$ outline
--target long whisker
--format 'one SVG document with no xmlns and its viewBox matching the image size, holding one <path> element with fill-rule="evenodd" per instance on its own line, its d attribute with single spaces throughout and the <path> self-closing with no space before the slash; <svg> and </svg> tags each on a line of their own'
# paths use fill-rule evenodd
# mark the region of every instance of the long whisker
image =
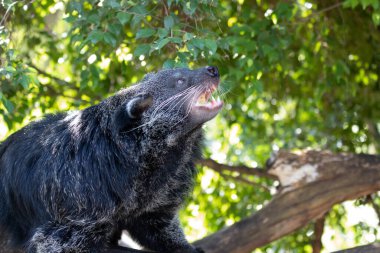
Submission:
<svg viewBox="0 0 380 253">
<path fill-rule="evenodd" d="M 158 105 L 152 113 L 151 115 L 151 119 L 147 122 L 136 127 L 128 131 L 129 132 L 137 129 L 150 124 L 152 123 L 159 118 L 159 116 L 166 113 L 175 108 L 176 107 L 172 106 L 167 109 L 163 111 L 159 112 L 160 110 L 174 101 L 178 100 L 180 101 L 184 101 L 188 98 L 187 97 L 192 95 L 193 94 L 193 90 L 195 90 L 198 88 L 193 86 L 193 87 L 188 88 L 181 92 L 165 100 Z"/>
<path fill-rule="evenodd" d="M 165 100 L 160 104 L 159 104 L 153 112 L 152 115 L 152 117 L 155 117 L 155 114 L 162 108 L 166 106 L 172 102 L 174 100 L 181 97 L 181 96 L 189 94 L 194 87 L 190 87 L 179 93 L 174 96 L 171 97 Z"/>
<path fill-rule="evenodd" d="M 167 109 L 162 112 L 164 114 L 169 112 L 177 108 L 181 108 L 179 107 L 182 106 L 183 102 L 184 104 L 188 98 L 192 96 L 196 92 L 192 90 L 195 90 L 196 87 L 191 87 L 188 91 L 184 96 L 178 99 L 178 101 L 174 102 Z M 176 106 L 181 105 L 178 107 Z"/>
<path fill-rule="evenodd" d="M 198 91 L 196 88 L 193 93 L 190 93 L 183 97 L 183 99 L 179 101 L 175 104 L 174 104 L 172 108 L 177 108 L 177 113 L 181 108 L 182 106 L 186 101 L 187 100 L 192 97 L 198 96 Z"/>
<path fill-rule="evenodd" d="M 185 111 L 185 115 L 178 120 L 175 124 L 171 125 L 173 128 L 189 116 L 190 113 L 199 96 L 205 91 L 203 86 L 193 86 L 186 89 L 175 95 L 170 97 L 158 104 L 151 114 L 149 121 L 142 124 L 126 132 L 130 132 L 143 127 L 151 124 L 155 121 L 160 118 L 161 115 L 169 115 L 176 110 L 178 113 L 186 102 L 188 103 Z M 174 118 L 177 114 L 173 114 Z"/>
<path fill-rule="evenodd" d="M 197 100 L 198 96 L 204 92 L 204 88 L 203 90 L 202 87 L 199 87 L 192 98 L 191 99 L 188 105 L 186 110 L 186 114 L 179 120 L 178 120 L 176 124 L 173 125 L 173 127 L 174 127 L 187 118 L 190 113 L 190 112 Z"/>
</svg>

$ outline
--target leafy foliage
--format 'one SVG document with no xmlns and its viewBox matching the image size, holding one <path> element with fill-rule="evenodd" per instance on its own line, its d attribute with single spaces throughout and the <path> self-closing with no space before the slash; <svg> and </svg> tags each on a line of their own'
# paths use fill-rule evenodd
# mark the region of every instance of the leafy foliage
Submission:
<svg viewBox="0 0 380 253">
<path fill-rule="evenodd" d="M 223 76 L 221 95 L 226 101 L 224 113 L 206 127 L 208 137 L 204 152 L 220 162 L 262 167 L 272 150 L 279 148 L 295 149 L 308 147 L 341 151 L 374 153 L 379 151 L 380 95 L 380 0 L 345 0 L 341 2 L 297 0 L 292 3 L 260 0 L 253 1 L 173 0 L 160 1 L 114 0 L 68 0 L 17 1 L 5 0 L 0 2 L 0 88 L 0 137 L 4 137 L 33 119 L 47 113 L 84 107 L 97 102 L 121 88 L 136 82 L 147 72 L 171 67 L 218 65 Z M 263 188 L 243 184 L 201 167 L 201 172 L 194 193 L 182 215 L 189 235 L 199 237 L 239 220 L 257 210 L 271 198 L 271 194 Z M 279 252 L 286 249 L 300 252 L 311 252 L 312 226 L 257 251 Z M 328 226 L 342 234 L 351 230 L 357 237 L 356 243 L 365 243 L 367 239 L 357 235 L 375 228 L 359 224 L 351 228 L 344 225 L 345 207 L 333 208 L 328 217 Z M 274 190 L 274 183 L 260 178 L 249 179 Z"/>
</svg>

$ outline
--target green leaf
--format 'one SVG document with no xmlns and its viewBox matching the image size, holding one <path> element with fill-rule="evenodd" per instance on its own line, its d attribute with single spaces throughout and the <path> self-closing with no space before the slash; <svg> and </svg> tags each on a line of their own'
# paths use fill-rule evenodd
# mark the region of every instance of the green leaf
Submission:
<svg viewBox="0 0 380 253">
<path fill-rule="evenodd" d="M 69 16 L 67 17 L 62 19 L 69 23 L 72 23 L 76 21 L 77 19 L 77 18 L 73 16 Z"/>
<path fill-rule="evenodd" d="M 12 66 L 6 66 L 4 69 L 8 72 L 13 74 L 14 73 L 16 72 L 16 68 L 15 68 Z"/>
<path fill-rule="evenodd" d="M 168 0 L 166 1 L 169 8 L 171 7 L 173 0 Z"/>
<path fill-rule="evenodd" d="M 105 0 L 104 2 L 104 6 L 108 6 L 114 9 L 117 9 L 121 7 L 119 2 L 115 0 Z"/>
<path fill-rule="evenodd" d="M 98 30 L 94 30 L 89 34 L 88 39 L 89 40 L 94 44 L 95 44 L 103 39 L 104 35 L 103 32 L 102 32 Z"/>
<path fill-rule="evenodd" d="M 11 101 L 10 101 L 4 97 L 1 99 L 4 106 L 8 112 L 8 113 L 12 113 L 14 110 L 14 106 Z"/>
<path fill-rule="evenodd" d="M 345 2 L 344 0 L 343 7 L 348 8 L 355 8 L 359 3 L 359 1 L 357 0 L 346 0 Z"/>
<path fill-rule="evenodd" d="M 122 7 L 126 7 L 135 6 L 137 3 L 133 1 L 129 0 L 121 0 L 121 3 Z"/>
<path fill-rule="evenodd" d="M 163 28 L 159 28 L 158 31 L 158 35 L 160 38 L 164 38 L 168 36 L 167 35 L 169 34 L 169 31 Z"/>
<path fill-rule="evenodd" d="M 183 40 L 186 41 L 193 39 L 195 36 L 193 33 L 188 33 L 186 32 L 183 36 Z"/>
<path fill-rule="evenodd" d="M 28 77 L 29 76 L 23 75 L 21 75 L 18 80 L 18 82 L 24 89 L 28 89 L 30 81 Z"/>
<path fill-rule="evenodd" d="M 375 25 L 378 26 L 380 25 L 380 12 L 378 11 L 379 12 L 374 12 L 372 15 L 372 19 Z"/>
<path fill-rule="evenodd" d="M 149 44 L 140 44 L 142 45 L 138 45 L 134 51 L 134 53 L 133 53 L 135 57 L 139 57 L 141 55 L 147 55 L 149 52 L 151 48 Z"/>
<path fill-rule="evenodd" d="M 33 75 L 28 75 L 28 77 L 32 83 L 36 84 L 36 85 L 40 84 L 39 79 L 38 81 L 37 75 L 31 74 Z"/>
<path fill-rule="evenodd" d="M 161 40 L 156 43 L 155 50 L 159 50 L 164 47 L 164 46 L 170 42 L 170 38 L 165 38 Z"/>
<path fill-rule="evenodd" d="M 187 15 L 191 15 L 190 16 L 194 14 L 198 6 L 198 1 L 194 0 L 190 0 L 192 1 L 183 1 L 184 5 L 184 11 Z"/>
<path fill-rule="evenodd" d="M 111 33 L 108 32 L 104 33 L 104 41 L 108 44 L 114 47 L 116 46 L 117 42 L 116 38 L 111 34 Z"/>
<path fill-rule="evenodd" d="M 175 61 L 170 59 L 169 59 L 165 61 L 163 65 L 163 68 L 166 69 L 172 69 L 175 65 Z"/>
<path fill-rule="evenodd" d="M 293 14 L 292 11 L 292 5 L 288 3 L 279 3 L 276 9 L 276 13 L 280 19 L 287 19 L 287 20 L 291 18 Z"/>
<path fill-rule="evenodd" d="M 131 13 L 135 13 L 135 15 L 143 16 L 147 14 L 148 14 L 148 12 L 144 6 L 142 5 L 137 5 L 132 8 L 131 9 Z"/>
<path fill-rule="evenodd" d="M 76 35 L 71 36 L 71 41 L 70 39 L 71 43 L 75 43 L 75 42 L 79 41 L 79 42 L 83 40 L 83 35 L 79 34 L 74 34 Z"/>
<path fill-rule="evenodd" d="M 145 38 L 151 37 L 151 36 L 155 34 L 155 30 L 150 28 L 144 28 L 146 29 L 141 29 L 137 31 L 136 35 L 136 39 Z"/>
<path fill-rule="evenodd" d="M 124 12 L 119 12 L 116 16 L 119 21 L 122 25 L 124 25 L 130 21 L 132 17 L 132 15 L 128 13 Z"/>
<path fill-rule="evenodd" d="M 144 18 L 144 16 L 142 15 L 134 15 L 132 19 L 131 24 L 132 28 L 136 29 L 137 28 L 141 26 L 142 21 Z"/>
<path fill-rule="evenodd" d="M 166 16 L 164 19 L 164 27 L 169 30 L 174 26 L 174 21 L 173 17 L 169 15 L 170 16 Z"/>
<path fill-rule="evenodd" d="M 98 25 L 99 24 L 101 19 L 99 15 L 97 14 L 93 14 L 89 16 L 88 17 L 86 20 L 91 23 Z"/>
<path fill-rule="evenodd" d="M 361 3 L 363 7 L 363 9 L 365 9 L 369 6 L 372 6 L 375 10 L 379 8 L 379 1 L 377 0 L 361 0 Z"/>
<path fill-rule="evenodd" d="M 213 53 L 211 54 L 215 54 L 217 49 L 217 44 L 215 40 L 207 39 L 205 41 L 205 46 Z"/>
<path fill-rule="evenodd" d="M 116 36 L 120 35 L 123 29 L 123 26 L 121 24 L 117 23 L 112 23 L 107 26 L 107 30 L 112 33 L 112 34 Z"/>
<path fill-rule="evenodd" d="M 170 42 L 177 44 L 181 44 L 183 42 L 181 38 L 177 37 L 171 37 L 170 40 Z"/>
<path fill-rule="evenodd" d="M 180 62 L 186 63 L 187 65 L 188 60 L 188 56 L 189 58 L 191 54 L 188 52 L 178 52 L 177 56 L 178 56 Z"/>
<path fill-rule="evenodd" d="M 192 40 L 188 42 L 190 43 L 196 47 L 202 50 L 203 50 L 205 45 L 205 41 L 204 39 L 200 39 L 194 38 L 196 39 L 192 39 Z"/>
<path fill-rule="evenodd" d="M 253 86 L 252 88 L 259 94 L 263 93 L 263 89 L 264 85 L 262 81 L 260 80 L 254 80 L 253 82 Z"/>
</svg>

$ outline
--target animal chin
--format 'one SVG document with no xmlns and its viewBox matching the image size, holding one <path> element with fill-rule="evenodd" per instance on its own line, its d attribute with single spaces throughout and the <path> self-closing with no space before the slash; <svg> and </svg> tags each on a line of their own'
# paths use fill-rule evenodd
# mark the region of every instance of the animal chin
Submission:
<svg viewBox="0 0 380 253">
<path fill-rule="evenodd" d="M 210 120 L 215 117 L 222 107 L 223 106 L 223 102 L 219 100 L 219 98 L 215 99 L 212 95 L 212 93 L 216 90 L 217 86 L 213 84 L 202 93 L 198 98 L 196 103 L 192 106 L 191 113 L 191 117 L 194 122 L 200 124 Z"/>
</svg>

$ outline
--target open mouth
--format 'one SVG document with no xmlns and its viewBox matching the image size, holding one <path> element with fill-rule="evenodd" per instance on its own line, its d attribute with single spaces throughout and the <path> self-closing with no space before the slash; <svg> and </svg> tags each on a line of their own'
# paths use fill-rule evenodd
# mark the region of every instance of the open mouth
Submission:
<svg viewBox="0 0 380 253">
<path fill-rule="evenodd" d="M 222 108 L 223 104 L 223 103 L 218 96 L 216 99 L 213 95 L 213 93 L 216 89 L 217 87 L 216 85 L 212 85 L 212 86 L 205 90 L 198 98 L 196 103 L 194 107 L 197 109 L 211 111 L 217 111 Z"/>
</svg>

